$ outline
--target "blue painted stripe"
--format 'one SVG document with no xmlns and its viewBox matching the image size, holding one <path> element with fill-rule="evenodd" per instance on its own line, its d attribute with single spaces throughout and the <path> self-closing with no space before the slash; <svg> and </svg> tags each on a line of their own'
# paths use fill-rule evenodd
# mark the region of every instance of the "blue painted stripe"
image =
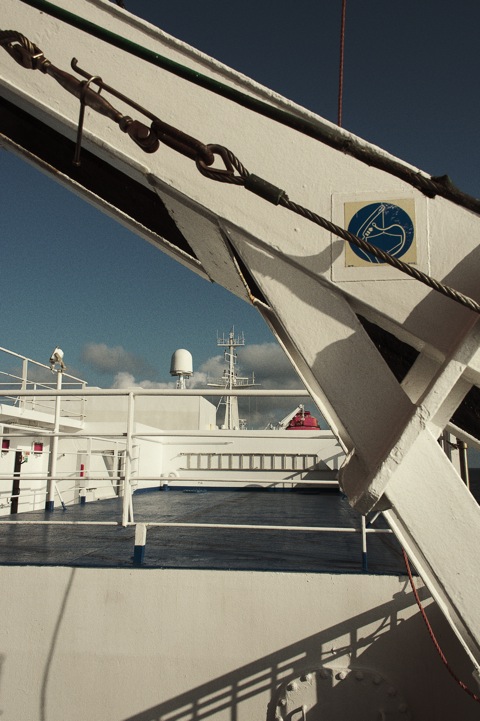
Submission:
<svg viewBox="0 0 480 721">
<path fill-rule="evenodd" d="M 367 552 L 362 552 L 362 570 L 366 572 L 368 571 L 368 563 Z"/>
<path fill-rule="evenodd" d="M 133 563 L 137 565 L 141 565 L 144 561 L 145 551 L 145 545 L 134 545 Z"/>
</svg>

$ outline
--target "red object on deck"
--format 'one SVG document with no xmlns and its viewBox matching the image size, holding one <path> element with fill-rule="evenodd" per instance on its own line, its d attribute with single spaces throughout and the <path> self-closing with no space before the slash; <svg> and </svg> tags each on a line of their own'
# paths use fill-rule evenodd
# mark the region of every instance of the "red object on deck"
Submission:
<svg viewBox="0 0 480 721">
<path fill-rule="evenodd" d="M 308 411 L 304 411 L 296 414 L 294 418 L 290 422 L 287 427 L 287 430 L 320 430 L 319 424 L 317 419 Z"/>
</svg>

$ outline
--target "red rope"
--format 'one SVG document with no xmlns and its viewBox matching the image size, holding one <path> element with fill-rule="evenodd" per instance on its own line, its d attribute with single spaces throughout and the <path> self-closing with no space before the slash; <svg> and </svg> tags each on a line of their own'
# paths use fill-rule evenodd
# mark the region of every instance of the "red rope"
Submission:
<svg viewBox="0 0 480 721">
<path fill-rule="evenodd" d="M 343 100 L 343 85 L 344 63 L 345 26 L 346 14 L 346 0 L 342 0 L 342 13 L 341 22 L 340 45 L 339 79 L 338 102 L 338 124 L 341 128 L 342 124 Z"/>
<path fill-rule="evenodd" d="M 436 638 L 425 611 L 415 586 L 407 554 L 403 548 L 402 550 L 403 556 L 411 587 L 419 609 L 433 643 L 441 659 L 447 670 L 460 687 L 474 700 L 480 703 L 480 698 L 470 690 L 464 682 L 459 679 L 449 665 L 447 660 Z"/>
</svg>

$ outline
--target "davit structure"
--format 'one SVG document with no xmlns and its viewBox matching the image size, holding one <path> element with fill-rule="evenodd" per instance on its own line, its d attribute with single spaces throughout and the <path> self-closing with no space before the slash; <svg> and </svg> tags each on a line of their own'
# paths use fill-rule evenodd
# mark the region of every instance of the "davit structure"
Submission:
<svg viewBox="0 0 480 721">
<path fill-rule="evenodd" d="M 104 0 L 27 0 L 3 0 L 0 69 L 0 144 L 31 162 L 199 275 L 218 283 L 259 310 L 347 453 L 339 481 L 352 506 L 363 514 L 381 510 L 418 573 L 420 590 L 452 667 L 476 690 L 480 656 L 479 577 L 480 509 L 437 440 L 445 428 L 472 445 L 478 444 L 478 429 L 473 411 L 480 377 L 478 282 L 480 203 L 453 188 L 447 178 L 434 178 L 303 109 Z M 31 567 L 13 565 L 0 568 L 2 607 L 0 705 L 5 719 L 144 721 L 155 719 L 270 719 L 477 719 L 478 703 L 448 676 L 428 638 L 406 577 L 342 574 Z"/>
</svg>

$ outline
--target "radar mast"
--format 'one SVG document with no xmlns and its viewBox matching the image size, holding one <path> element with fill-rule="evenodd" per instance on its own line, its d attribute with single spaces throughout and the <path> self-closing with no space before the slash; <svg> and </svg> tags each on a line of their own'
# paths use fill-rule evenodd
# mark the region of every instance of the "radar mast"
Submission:
<svg viewBox="0 0 480 721">
<path fill-rule="evenodd" d="M 237 347 L 245 345 L 244 334 L 236 336 L 233 326 L 227 337 L 224 332 L 221 337 L 217 335 L 217 347 L 224 347 L 224 357 L 226 365 L 221 379 L 217 382 L 208 383 L 209 386 L 218 387 L 223 387 L 228 390 L 232 390 L 236 388 L 250 388 L 256 385 L 253 372 L 251 380 L 247 377 L 238 375 L 236 369 L 238 357 L 235 351 Z M 222 429 L 229 430 L 244 430 L 246 427 L 246 419 L 239 419 L 238 404 L 238 400 L 237 396 L 228 395 L 222 397 L 218 403 L 217 411 L 221 405 L 225 405 L 225 411 L 224 422 L 221 426 Z"/>
</svg>

